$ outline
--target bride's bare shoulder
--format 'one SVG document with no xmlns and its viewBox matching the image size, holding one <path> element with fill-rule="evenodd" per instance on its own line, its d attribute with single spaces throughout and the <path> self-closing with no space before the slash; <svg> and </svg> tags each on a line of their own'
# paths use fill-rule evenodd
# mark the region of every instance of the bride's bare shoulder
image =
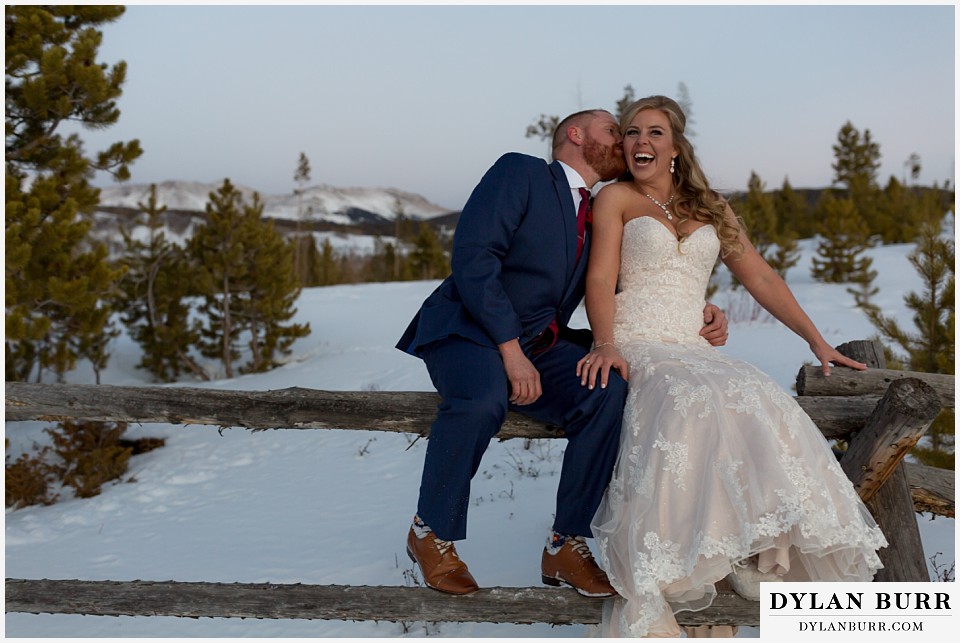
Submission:
<svg viewBox="0 0 960 643">
<path fill-rule="evenodd" d="M 604 186 L 598 193 L 595 198 L 599 201 L 600 199 L 611 202 L 617 202 L 633 198 L 635 192 L 628 183 L 616 182 Z"/>
</svg>

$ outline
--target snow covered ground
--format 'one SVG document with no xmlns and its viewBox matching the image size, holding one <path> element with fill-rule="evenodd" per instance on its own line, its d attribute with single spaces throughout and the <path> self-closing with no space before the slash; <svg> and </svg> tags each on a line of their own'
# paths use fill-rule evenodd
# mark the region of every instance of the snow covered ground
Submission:
<svg viewBox="0 0 960 643">
<path fill-rule="evenodd" d="M 165 437 L 166 447 L 132 458 L 128 474 L 93 499 L 65 498 L 54 505 L 5 512 L 5 573 L 8 578 L 114 580 L 156 580 L 375 585 L 407 585 L 420 578 L 404 552 L 404 539 L 414 511 L 425 444 L 404 435 L 330 430 L 221 431 L 209 426 L 149 425 L 130 427 L 128 435 Z M 272 372 L 204 383 L 184 380 L 180 385 L 263 391 L 298 386 L 330 390 L 433 390 L 423 364 L 392 347 L 407 323 L 437 282 L 408 282 L 317 288 L 302 292 L 296 322 L 310 322 L 313 334 L 299 341 L 288 363 Z M 544 440 L 525 451 L 520 440 L 491 444 L 472 489 L 469 538 L 457 547 L 482 586 L 538 586 L 540 554 L 549 525 L 564 442 Z M 396 623 L 6 614 L 5 635 L 11 637 L 584 637 L 586 626 Z M 813 359 L 804 342 L 765 314 L 755 316 L 744 295 L 722 288 L 713 300 L 733 318 L 727 352 L 758 365 L 789 390 L 802 363 Z M 829 341 L 835 344 L 876 334 L 843 286 L 816 284 L 808 274 L 814 245 L 806 240 L 801 261 L 787 276 L 793 291 Z M 913 328 L 902 296 L 922 286 L 906 256 L 913 246 L 901 245 L 872 249 L 881 308 Z M 918 516 L 927 558 L 939 552 L 938 561 L 949 568 L 955 558 L 954 519 Z M 139 350 L 126 336 L 119 337 L 103 384 L 148 385 L 149 379 L 135 368 Z M 43 438 L 41 423 L 6 423 L 12 456 Z M 71 383 L 93 383 L 89 367 L 70 373 Z M 757 628 L 742 628 L 740 637 L 759 637 Z M 573 325 L 587 326 L 582 308 Z"/>
</svg>

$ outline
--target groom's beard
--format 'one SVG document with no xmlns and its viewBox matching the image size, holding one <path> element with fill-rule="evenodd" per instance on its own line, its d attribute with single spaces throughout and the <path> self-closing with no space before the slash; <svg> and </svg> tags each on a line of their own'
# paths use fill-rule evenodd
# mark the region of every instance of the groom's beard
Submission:
<svg viewBox="0 0 960 643">
<path fill-rule="evenodd" d="M 583 156 L 588 165 L 596 171 L 601 181 L 609 181 L 617 178 L 627 169 L 621 146 L 604 146 L 588 135 L 585 139 L 583 147 Z"/>
</svg>

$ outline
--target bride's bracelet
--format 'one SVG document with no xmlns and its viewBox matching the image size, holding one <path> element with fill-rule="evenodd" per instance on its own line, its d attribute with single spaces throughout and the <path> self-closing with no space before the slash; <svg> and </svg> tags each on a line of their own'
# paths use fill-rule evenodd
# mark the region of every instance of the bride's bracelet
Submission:
<svg viewBox="0 0 960 643">
<path fill-rule="evenodd" d="M 592 350 L 596 350 L 604 346 L 615 346 L 614 342 L 602 342 L 602 343 L 594 345 Z"/>
</svg>

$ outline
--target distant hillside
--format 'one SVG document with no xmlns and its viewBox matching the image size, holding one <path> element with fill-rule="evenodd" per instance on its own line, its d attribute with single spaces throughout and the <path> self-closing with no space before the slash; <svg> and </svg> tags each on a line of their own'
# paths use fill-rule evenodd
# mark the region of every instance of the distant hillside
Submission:
<svg viewBox="0 0 960 643">
<path fill-rule="evenodd" d="M 330 238 L 336 245 L 362 252 L 372 250 L 372 237 L 392 237 L 395 233 L 395 210 L 398 200 L 406 217 L 426 222 L 443 235 L 451 234 L 459 217 L 459 212 L 452 212 L 427 200 L 422 196 L 394 189 L 358 188 L 338 188 L 323 185 L 306 188 L 303 195 L 304 218 L 300 223 L 300 230 L 317 233 L 318 238 Z M 205 222 L 205 209 L 211 192 L 215 192 L 221 185 L 182 181 L 169 181 L 156 184 L 159 205 L 168 207 L 163 217 L 169 239 L 181 242 L 191 236 L 195 227 Z M 131 223 L 141 215 L 138 204 L 147 202 L 150 185 L 123 185 L 101 189 L 101 201 L 94 218 L 94 234 L 108 245 L 112 252 L 121 252 L 122 245 L 118 227 L 123 226 L 135 236 L 144 235 L 145 229 L 137 231 Z M 294 195 L 259 195 L 264 207 L 264 218 L 273 221 L 276 229 L 284 235 L 293 235 L 297 230 L 298 197 Z M 255 190 L 242 186 L 235 186 L 249 201 Z"/>
<path fill-rule="evenodd" d="M 449 210 L 430 202 L 422 196 L 391 188 L 340 188 L 324 185 L 308 187 L 302 193 L 302 213 L 311 221 L 347 225 L 358 223 L 393 222 L 398 202 L 407 217 L 426 220 L 449 214 Z M 222 185 L 183 181 L 167 181 L 157 184 L 158 201 L 170 210 L 203 212 L 211 194 Z M 105 208 L 123 208 L 136 209 L 138 202 L 145 202 L 149 192 L 149 184 L 115 186 L 102 189 L 100 201 Z M 264 205 L 264 216 L 277 220 L 296 221 L 301 204 L 300 197 L 293 194 L 275 195 L 260 193 L 260 198 Z M 252 198 L 253 189 L 245 186 L 234 186 L 248 199 Z"/>
<path fill-rule="evenodd" d="M 395 233 L 395 210 L 398 200 L 405 215 L 412 219 L 425 221 L 446 238 L 455 230 L 460 214 L 432 203 L 422 196 L 390 188 L 339 188 L 322 185 L 304 189 L 303 209 L 307 216 L 300 223 L 300 231 L 311 230 L 319 239 L 328 238 L 338 246 L 372 248 L 373 237 L 392 237 Z M 159 202 L 167 207 L 165 221 L 170 239 L 183 240 L 191 236 L 194 228 L 206 221 L 205 208 L 211 192 L 215 192 L 221 185 L 182 181 L 169 181 L 157 184 Z M 147 201 L 149 185 L 123 185 L 101 189 L 101 202 L 95 217 L 95 234 L 116 252 L 121 245 L 118 224 L 130 229 L 131 222 L 140 214 L 137 203 Z M 265 218 L 273 220 L 276 229 L 285 235 L 293 235 L 297 229 L 297 195 L 261 195 Z M 794 188 L 812 209 L 827 188 Z M 744 191 L 724 193 L 731 201 L 746 195 Z M 247 187 L 236 186 L 249 200 L 255 190 Z"/>
</svg>

